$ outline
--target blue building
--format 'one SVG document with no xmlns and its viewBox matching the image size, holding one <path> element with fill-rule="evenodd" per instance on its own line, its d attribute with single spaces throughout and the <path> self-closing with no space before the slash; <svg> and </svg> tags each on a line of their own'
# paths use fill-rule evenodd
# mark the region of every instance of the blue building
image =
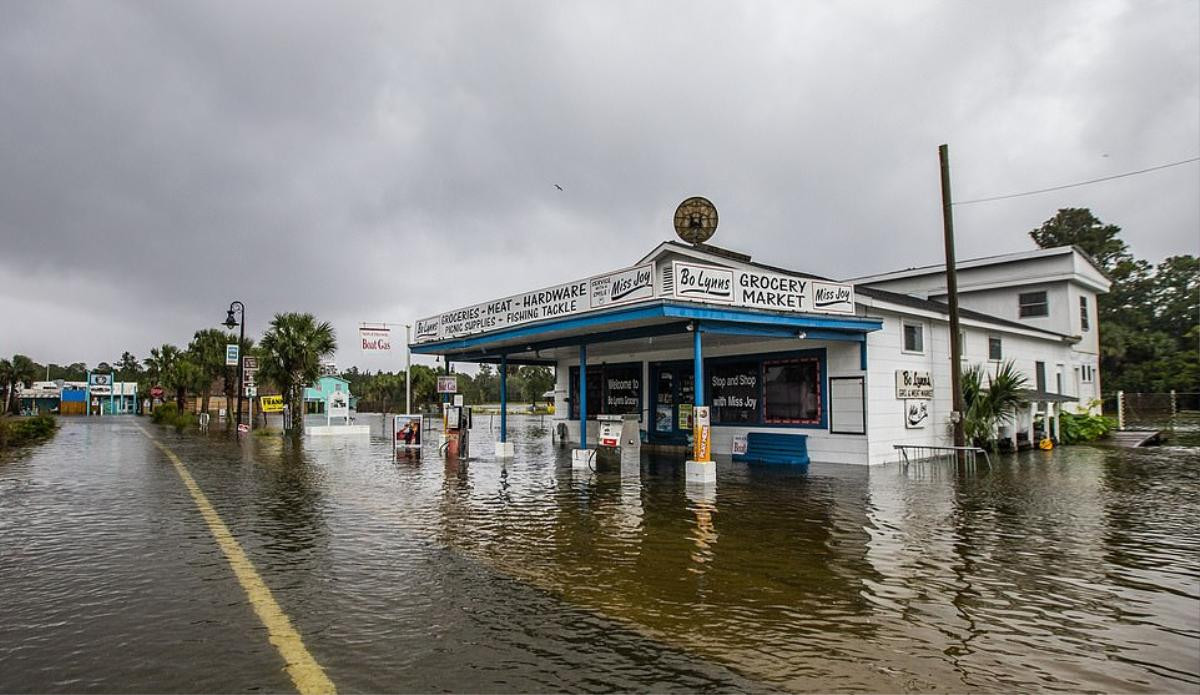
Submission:
<svg viewBox="0 0 1200 695">
<path fill-rule="evenodd" d="M 305 409 L 307 413 L 324 413 L 326 401 L 332 393 L 339 392 L 350 394 L 349 381 L 340 377 L 331 375 L 325 375 L 320 377 L 315 386 L 306 387 L 304 393 Z M 349 397 L 350 408 L 355 411 L 357 407 L 357 397 L 351 393 Z"/>
</svg>

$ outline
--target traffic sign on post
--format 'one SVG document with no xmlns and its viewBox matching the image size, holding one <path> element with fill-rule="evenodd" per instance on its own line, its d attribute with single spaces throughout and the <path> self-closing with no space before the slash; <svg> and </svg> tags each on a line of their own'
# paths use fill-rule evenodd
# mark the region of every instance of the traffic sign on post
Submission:
<svg viewBox="0 0 1200 695">
<path fill-rule="evenodd" d="M 226 349 L 225 366 L 235 366 L 238 364 L 239 348 L 239 344 L 227 344 Z"/>
<path fill-rule="evenodd" d="M 437 383 L 437 393 L 457 393 L 457 383 L 456 376 L 452 375 L 447 376 L 438 376 Z"/>
</svg>

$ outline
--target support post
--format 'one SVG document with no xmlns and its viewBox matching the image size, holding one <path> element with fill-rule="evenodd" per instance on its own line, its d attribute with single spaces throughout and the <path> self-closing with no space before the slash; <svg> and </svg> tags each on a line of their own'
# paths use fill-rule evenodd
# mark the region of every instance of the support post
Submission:
<svg viewBox="0 0 1200 695">
<path fill-rule="evenodd" d="M 1125 430 L 1124 402 L 1124 394 L 1123 390 L 1118 390 L 1116 395 L 1117 405 L 1117 410 L 1118 430 Z"/>
<path fill-rule="evenodd" d="M 1177 408 L 1177 398 L 1175 389 L 1170 389 L 1170 421 L 1169 425 L 1172 430 L 1174 430 L 1178 411 Z"/>
<path fill-rule="evenodd" d="M 580 345 L 579 352 L 579 374 L 578 389 L 579 407 L 580 447 L 572 452 L 572 462 L 573 468 L 587 468 L 591 463 L 594 452 L 587 448 L 587 382 L 586 378 L 587 370 L 587 345 Z"/>
<path fill-rule="evenodd" d="M 940 162 L 945 258 L 949 316 L 952 402 L 953 406 L 952 420 L 955 446 L 961 447 L 966 445 L 963 415 L 965 409 L 961 384 L 961 357 L 960 330 L 952 204 L 951 197 L 948 145 L 942 143 L 939 147 L 939 158 Z"/>
<path fill-rule="evenodd" d="M 411 350 L 410 346 L 411 338 L 411 324 L 405 324 L 406 334 L 405 346 L 406 352 L 406 393 L 405 414 L 412 414 L 411 403 Z"/>
<path fill-rule="evenodd" d="M 507 355 L 502 355 L 500 361 L 499 387 L 500 391 L 500 427 L 499 440 L 496 444 L 495 453 L 497 458 L 511 458 L 514 454 L 513 445 L 507 441 Z"/>
<path fill-rule="evenodd" d="M 241 352 L 244 344 L 244 335 L 246 319 L 244 305 L 239 302 L 240 310 L 240 318 L 238 352 L 238 358 L 237 411 L 237 426 L 240 427 L 242 419 L 242 403 L 244 384 L 244 356 Z M 240 430 L 235 429 L 235 436 L 240 436 Z"/>
<path fill-rule="evenodd" d="M 711 432 L 708 412 L 704 405 L 704 379 L 701 325 L 697 322 L 692 326 L 693 336 L 694 399 L 693 416 L 693 456 L 686 463 L 686 482 L 710 484 L 716 481 L 715 464 L 710 457 L 711 439 Z"/>
<path fill-rule="evenodd" d="M 1062 403 L 1054 403 L 1054 440 L 1056 444 L 1062 444 L 1061 435 L 1061 419 Z"/>
</svg>

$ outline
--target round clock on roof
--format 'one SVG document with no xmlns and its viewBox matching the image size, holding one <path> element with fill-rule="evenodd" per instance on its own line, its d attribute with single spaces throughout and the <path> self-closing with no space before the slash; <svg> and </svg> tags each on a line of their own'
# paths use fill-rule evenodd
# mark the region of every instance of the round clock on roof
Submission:
<svg viewBox="0 0 1200 695">
<path fill-rule="evenodd" d="M 713 236 L 718 224 L 718 213 L 712 202 L 703 197 L 692 197 L 683 201 L 678 207 L 674 216 L 674 224 L 677 235 L 686 242 L 693 244 L 703 243 Z"/>
</svg>

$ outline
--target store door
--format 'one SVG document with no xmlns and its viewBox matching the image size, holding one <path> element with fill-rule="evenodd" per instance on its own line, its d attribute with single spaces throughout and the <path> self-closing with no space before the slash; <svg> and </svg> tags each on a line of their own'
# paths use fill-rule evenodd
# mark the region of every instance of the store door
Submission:
<svg viewBox="0 0 1200 695">
<path fill-rule="evenodd" d="M 692 433 L 692 411 L 694 403 L 694 378 L 693 365 L 689 362 L 677 362 L 673 363 L 651 363 L 650 370 L 652 408 L 650 415 L 649 440 L 656 443 L 687 444 Z"/>
</svg>

